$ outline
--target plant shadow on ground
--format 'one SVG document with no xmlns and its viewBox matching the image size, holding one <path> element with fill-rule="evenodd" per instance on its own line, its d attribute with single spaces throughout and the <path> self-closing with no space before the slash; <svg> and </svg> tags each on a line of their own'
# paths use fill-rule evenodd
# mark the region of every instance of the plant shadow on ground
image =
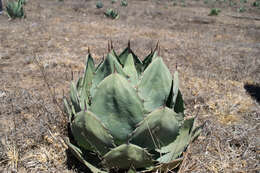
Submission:
<svg viewBox="0 0 260 173">
<path fill-rule="evenodd" d="M 67 149 L 66 152 L 67 159 L 66 161 L 67 167 L 69 170 L 73 170 L 78 173 L 91 173 L 91 172 L 88 167 L 87 167 L 76 158 L 70 150 L 71 149 Z M 74 139 L 70 128 L 70 124 L 68 122 L 67 130 L 68 128 L 68 136 L 70 140 L 70 142 L 74 145 L 76 145 L 76 143 Z M 94 158 L 89 158 L 92 159 Z"/>
<path fill-rule="evenodd" d="M 71 153 L 70 149 L 68 149 L 66 150 L 67 162 L 66 160 L 67 167 L 69 170 L 73 170 L 78 173 L 86 173 L 91 172 L 85 165 L 78 161 L 78 159 Z"/>
<path fill-rule="evenodd" d="M 245 84 L 244 87 L 248 94 L 253 98 L 259 103 L 260 103 L 260 85 L 256 84 Z"/>
</svg>

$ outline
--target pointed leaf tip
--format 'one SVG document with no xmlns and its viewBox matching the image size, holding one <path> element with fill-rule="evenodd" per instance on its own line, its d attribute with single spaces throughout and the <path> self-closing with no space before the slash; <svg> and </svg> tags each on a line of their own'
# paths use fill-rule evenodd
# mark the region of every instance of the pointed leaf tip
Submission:
<svg viewBox="0 0 260 173">
<path fill-rule="evenodd" d="M 112 51 L 111 50 L 110 41 L 108 41 L 108 52 Z"/>
<path fill-rule="evenodd" d="M 165 103 L 167 107 L 172 108 L 173 108 L 174 102 L 173 97 L 174 93 L 173 88 L 174 84 L 172 79 L 172 82 L 170 92 L 166 101 L 166 103 Z"/>
<path fill-rule="evenodd" d="M 178 91 L 174 107 L 174 111 L 177 113 L 183 113 L 185 109 L 184 104 L 184 103 L 181 92 L 180 91 L 179 89 Z"/>
<path fill-rule="evenodd" d="M 111 50 L 115 49 L 113 47 L 113 43 L 111 39 L 110 42 Z"/>
<path fill-rule="evenodd" d="M 154 51 L 158 51 L 159 49 L 159 40 L 158 40 L 155 48 Z"/>
<path fill-rule="evenodd" d="M 130 40 L 128 40 L 128 49 L 130 49 L 131 45 L 130 44 Z"/>
</svg>

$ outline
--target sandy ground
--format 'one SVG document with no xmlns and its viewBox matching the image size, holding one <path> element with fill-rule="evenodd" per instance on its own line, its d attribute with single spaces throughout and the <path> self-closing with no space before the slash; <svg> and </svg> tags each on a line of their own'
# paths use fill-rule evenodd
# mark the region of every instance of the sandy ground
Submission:
<svg viewBox="0 0 260 173">
<path fill-rule="evenodd" d="M 185 154 L 182 172 L 260 172 L 260 109 L 259 105 L 260 79 L 260 9 L 250 5 L 253 1 L 249 1 L 243 4 L 247 10 L 241 14 L 237 10 L 242 4 L 238 0 L 236 5 L 230 6 L 228 2 L 220 1 L 211 1 L 207 2 L 201 0 L 177 1 L 175 7 L 172 1 L 146 0 L 128 0 L 128 7 L 120 7 L 120 1 L 112 5 L 110 0 L 104 2 L 104 8 L 96 9 L 96 0 L 66 0 L 62 1 L 54 0 L 29 0 L 25 7 L 26 19 L 9 20 L 6 14 L 0 16 L 0 145 L 0 172 L 84 172 L 84 167 L 78 163 L 68 151 L 63 139 L 67 134 L 67 119 L 63 113 L 62 98 L 68 93 L 71 80 L 76 80 L 82 73 L 84 69 L 84 61 L 89 47 L 97 63 L 107 51 L 107 41 L 112 39 L 115 49 L 118 53 L 126 47 L 128 40 L 131 40 L 132 49 L 141 57 L 145 56 L 159 40 L 161 47 L 161 55 L 172 73 L 176 70 L 176 63 L 180 74 L 181 88 L 185 102 L 187 116 L 193 116 L 198 113 L 198 124 L 206 123 L 202 134 L 189 148 Z M 119 10 L 120 19 L 114 20 L 106 18 L 103 13 L 109 6 Z M 217 16 L 209 16 L 210 9 L 215 7 L 220 8 L 222 12 Z M 255 92 L 255 98 L 249 95 Z"/>
</svg>

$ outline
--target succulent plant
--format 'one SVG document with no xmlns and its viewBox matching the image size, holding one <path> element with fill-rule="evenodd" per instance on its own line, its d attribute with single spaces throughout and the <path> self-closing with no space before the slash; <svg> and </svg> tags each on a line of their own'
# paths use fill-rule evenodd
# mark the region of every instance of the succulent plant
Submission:
<svg viewBox="0 0 260 173">
<path fill-rule="evenodd" d="M 75 156 L 93 172 L 104 172 L 113 169 L 125 170 L 129 169 L 148 170 L 164 170 L 176 168 L 182 161 L 180 157 L 190 143 L 200 132 L 202 127 L 194 127 L 194 118 L 187 119 L 184 115 L 184 104 L 179 87 L 178 71 L 176 71 L 173 77 L 160 56 L 158 56 L 158 46 L 142 61 L 137 57 L 131 49 L 129 41 L 128 47 L 118 56 L 110 44 L 108 56 L 95 68 L 93 58 L 89 52 L 86 61 L 86 68 L 83 76 L 79 78 L 76 84 L 72 83 L 70 93 L 70 100 L 64 99 L 65 108 L 68 115 L 69 123 L 69 127 L 71 131 L 72 137 L 66 141 L 70 149 Z"/>
<path fill-rule="evenodd" d="M 119 17 L 119 15 L 117 11 L 111 8 L 108 8 L 104 14 L 106 14 L 104 15 L 112 19 L 118 19 Z"/>
<path fill-rule="evenodd" d="M 96 4 L 96 8 L 101 9 L 99 8 L 103 8 L 103 4 L 102 1 L 98 1 Z"/>
<path fill-rule="evenodd" d="M 8 2 L 6 7 L 7 13 L 10 18 L 15 18 L 19 17 L 20 18 L 24 17 L 24 12 L 23 5 L 25 4 L 25 0 L 20 0 L 16 1 L 12 1 Z"/>
<path fill-rule="evenodd" d="M 121 4 L 120 2 L 121 6 L 128 6 L 128 1 L 126 0 L 121 0 Z"/>
<path fill-rule="evenodd" d="M 258 0 L 257 0 L 251 4 L 253 5 L 251 6 L 255 7 L 259 7 L 260 5 L 260 1 Z"/>
<path fill-rule="evenodd" d="M 117 2 L 117 0 L 112 0 L 111 3 L 113 4 Z"/>
<path fill-rule="evenodd" d="M 218 8 L 212 8 L 209 14 L 209 16 L 216 16 L 222 11 Z"/>
</svg>

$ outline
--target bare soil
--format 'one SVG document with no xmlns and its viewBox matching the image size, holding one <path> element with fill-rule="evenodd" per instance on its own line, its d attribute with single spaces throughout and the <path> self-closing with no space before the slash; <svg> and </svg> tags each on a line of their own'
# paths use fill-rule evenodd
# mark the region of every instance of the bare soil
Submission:
<svg viewBox="0 0 260 173">
<path fill-rule="evenodd" d="M 219 1 L 207 3 L 201 0 L 179 1 L 174 6 L 172 1 L 148 0 L 128 0 L 128 7 L 121 7 L 119 1 L 113 5 L 110 0 L 104 1 L 104 8 L 96 9 L 96 0 L 29 0 L 25 6 L 26 19 L 9 20 L 6 14 L 0 15 L 0 172 L 84 172 L 85 167 L 78 163 L 72 155 L 67 151 L 67 147 L 63 140 L 67 135 L 67 119 L 63 112 L 62 98 L 68 94 L 70 82 L 77 79 L 84 69 L 85 56 L 89 47 L 98 64 L 103 55 L 107 53 L 107 41 L 111 39 L 117 52 L 123 51 L 130 39 L 132 48 L 140 57 L 144 57 L 159 40 L 161 48 L 160 53 L 172 73 L 176 70 L 176 64 L 180 74 L 181 90 L 184 96 L 187 116 L 194 116 L 198 113 L 198 124 L 205 123 L 205 127 L 201 135 L 188 149 L 184 155 L 185 159 L 180 172 L 220 172 L 251 173 L 260 171 L 260 108 L 259 104 L 260 82 L 260 8 L 250 6 L 254 1 L 250 0 L 244 4 L 246 11 L 240 14 L 237 10 L 241 5 L 240 1 L 230 7 L 226 1 Z M 104 12 L 109 6 L 118 10 L 120 17 L 116 20 L 112 20 L 104 16 Z M 221 13 L 217 16 L 209 16 L 211 8 L 221 8 Z"/>
</svg>

